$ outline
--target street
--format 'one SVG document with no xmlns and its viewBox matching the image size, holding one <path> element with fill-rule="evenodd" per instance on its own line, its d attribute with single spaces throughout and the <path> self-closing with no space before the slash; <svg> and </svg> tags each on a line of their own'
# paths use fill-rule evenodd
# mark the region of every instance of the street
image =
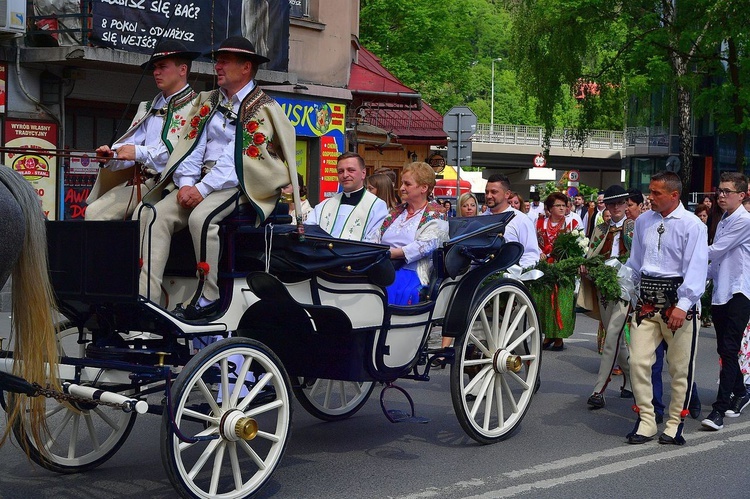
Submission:
<svg viewBox="0 0 750 499">
<path fill-rule="evenodd" d="M 562 352 L 544 352 L 541 387 L 518 431 L 505 441 L 491 446 L 479 445 L 465 436 L 452 410 L 447 369 L 434 371 L 430 383 L 399 382 L 414 398 L 417 414 L 431 419 L 428 424 L 389 423 L 378 404 L 379 386 L 361 411 L 345 422 L 325 423 L 310 416 L 295 402 L 291 442 L 279 467 L 259 498 L 342 498 L 515 497 L 639 498 L 646 497 L 747 497 L 746 451 L 750 433 L 750 411 L 736 419 L 725 418 L 725 428 L 718 432 L 703 431 L 698 420 L 686 419 L 686 446 L 662 446 L 655 441 L 634 447 L 624 442 L 635 421 L 631 399 L 619 399 L 619 377 L 615 377 L 608 390 L 606 408 L 591 412 L 585 404 L 595 381 L 599 360 L 596 350 L 595 322 L 579 314 L 576 331 Z M 149 415 L 139 417 L 132 434 L 117 454 L 102 466 L 83 475 L 57 475 L 30 464 L 16 444 L 6 444 L 0 451 L 0 498 L 170 498 L 176 496 L 161 465 L 159 439 L 161 418 Z M 705 418 L 715 395 L 718 366 L 713 328 L 703 328 L 700 335 L 697 380 Z M 670 376 L 665 372 L 665 393 Z"/>
</svg>

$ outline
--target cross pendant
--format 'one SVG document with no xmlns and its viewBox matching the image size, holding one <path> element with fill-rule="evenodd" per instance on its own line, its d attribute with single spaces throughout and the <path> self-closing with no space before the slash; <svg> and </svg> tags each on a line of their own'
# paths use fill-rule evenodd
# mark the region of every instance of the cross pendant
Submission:
<svg viewBox="0 0 750 499">
<path fill-rule="evenodd" d="M 657 232 L 659 236 L 657 248 L 657 250 L 660 250 L 661 241 L 661 237 L 664 232 L 665 232 L 665 228 L 663 223 L 662 221 L 657 229 Z"/>
</svg>

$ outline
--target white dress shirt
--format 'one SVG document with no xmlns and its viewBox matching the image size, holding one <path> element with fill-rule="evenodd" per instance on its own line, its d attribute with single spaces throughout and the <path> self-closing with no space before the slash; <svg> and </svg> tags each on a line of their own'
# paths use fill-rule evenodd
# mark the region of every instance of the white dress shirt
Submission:
<svg viewBox="0 0 750 499">
<path fill-rule="evenodd" d="M 731 215 L 727 216 L 726 212 L 718 224 L 713 243 L 708 249 L 708 257 L 710 261 L 708 269 L 708 278 L 713 280 L 714 285 L 712 297 L 712 305 L 724 305 L 737 293 L 741 293 L 750 299 L 750 214 L 743 206 L 739 206 Z"/>
<path fill-rule="evenodd" d="M 653 277 L 683 277 L 683 283 L 677 288 L 678 308 L 686 312 L 698 302 L 705 289 L 708 261 L 707 227 L 700 219 L 680 205 L 666 217 L 655 211 L 649 211 L 639 216 L 636 222 L 631 251 L 626 266 L 632 270 L 634 282 L 640 282 L 640 273 Z M 658 230 L 663 224 L 663 233 L 659 235 Z"/>
<path fill-rule="evenodd" d="M 530 203 L 529 210 L 527 214 L 526 214 L 533 224 L 535 224 L 540 215 L 545 216 L 545 210 L 544 203 L 540 201 L 538 205 L 535 206 L 533 202 Z"/>
<path fill-rule="evenodd" d="M 524 252 L 518 264 L 523 268 L 527 268 L 536 265 L 540 259 L 540 250 L 535 227 L 530 218 L 520 211 L 509 205 L 502 213 L 506 213 L 510 211 L 514 212 L 515 216 L 509 221 L 505 228 L 504 238 L 507 240 L 521 243 L 524 248 Z M 489 209 L 481 215 L 492 215 Z"/>
<path fill-rule="evenodd" d="M 213 114 L 204 131 L 196 142 L 194 150 L 183 160 L 175 171 L 173 177 L 173 181 L 178 188 L 185 186 L 195 186 L 204 198 L 213 191 L 237 187 L 239 183 L 235 167 L 235 141 L 237 116 L 242 100 L 255 88 L 255 82 L 251 81 L 229 99 L 223 88 L 219 90 L 222 97 L 220 103 L 228 108 L 230 103 L 235 116 L 234 121 L 217 111 Z M 202 168 L 206 162 L 215 162 L 210 171 L 201 179 Z"/>
</svg>

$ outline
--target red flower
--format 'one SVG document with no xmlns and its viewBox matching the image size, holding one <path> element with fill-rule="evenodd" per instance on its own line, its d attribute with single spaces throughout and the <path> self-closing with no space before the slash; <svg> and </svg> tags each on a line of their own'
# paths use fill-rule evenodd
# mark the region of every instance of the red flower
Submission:
<svg viewBox="0 0 750 499">
<path fill-rule="evenodd" d="M 203 275 L 208 275 L 209 273 L 210 267 L 208 263 L 206 262 L 199 262 L 197 265 L 197 271 Z"/>
<path fill-rule="evenodd" d="M 553 245 L 549 244 L 544 247 L 544 251 L 543 252 L 548 255 L 552 253 L 553 249 Z"/>
<path fill-rule="evenodd" d="M 255 133 L 258 129 L 260 124 L 256 121 L 251 121 L 246 124 L 246 129 L 250 134 Z"/>
<path fill-rule="evenodd" d="M 247 148 L 246 153 L 249 157 L 255 158 L 259 156 L 260 152 L 259 148 L 253 145 L 252 145 Z"/>
<path fill-rule="evenodd" d="M 200 118 L 199 116 L 195 116 L 191 119 L 190 124 L 193 128 L 194 126 L 194 128 L 199 126 L 200 122 Z"/>
<path fill-rule="evenodd" d="M 255 133 L 253 136 L 253 143 L 257 145 L 260 145 L 264 143 L 266 139 L 266 136 L 262 133 Z"/>
<path fill-rule="evenodd" d="M 189 132 L 188 137 L 190 139 L 195 139 L 197 135 L 197 130 L 194 129 Z"/>
<path fill-rule="evenodd" d="M 555 264 L 555 259 L 552 257 L 548 257 L 547 259 L 547 263 L 553 264 L 554 262 Z"/>
<path fill-rule="evenodd" d="M 201 117 L 204 117 L 208 115 L 210 111 L 210 109 L 208 105 L 204 105 L 200 108 L 199 113 Z"/>
</svg>

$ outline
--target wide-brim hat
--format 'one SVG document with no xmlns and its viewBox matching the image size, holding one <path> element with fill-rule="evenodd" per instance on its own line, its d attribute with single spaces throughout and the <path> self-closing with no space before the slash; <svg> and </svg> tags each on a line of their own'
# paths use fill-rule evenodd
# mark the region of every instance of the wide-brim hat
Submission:
<svg viewBox="0 0 750 499">
<path fill-rule="evenodd" d="M 628 192 L 620 185 L 613 185 L 604 190 L 604 196 L 603 201 L 605 204 L 619 201 L 626 200 L 629 196 Z"/>
<path fill-rule="evenodd" d="M 256 53 L 253 43 L 241 36 L 232 36 L 222 42 L 218 50 L 216 50 L 214 54 L 227 53 L 232 53 L 250 60 L 258 65 L 270 61 L 268 57 Z"/>
<path fill-rule="evenodd" d="M 201 53 L 196 51 L 189 51 L 184 44 L 176 40 L 167 39 L 160 42 L 155 49 L 153 54 L 149 60 L 140 66 L 143 69 L 152 69 L 154 64 L 158 61 L 168 58 L 176 58 L 190 60 L 192 61 L 201 55 Z"/>
</svg>

